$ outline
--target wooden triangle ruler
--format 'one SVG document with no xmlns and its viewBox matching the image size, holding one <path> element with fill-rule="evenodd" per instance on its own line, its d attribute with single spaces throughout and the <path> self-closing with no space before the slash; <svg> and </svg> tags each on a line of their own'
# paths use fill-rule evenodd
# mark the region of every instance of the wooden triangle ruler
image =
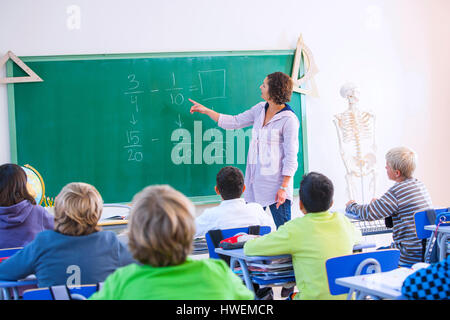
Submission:
<svg viewBox="0 0 450 320">
<path fill-rule="evenodd" d="M 14 61 L 22 70 L 28 74 L 28 76 L 22 77 L 6 77 L 0 78 L 0 83 L 12 83 L 35 82 L 42 82 L 43 80 L 32 70 L 19 58 L 13 53 L 9 50 L 0 60 L 0 68 L 10 59 Z"/>
<path fill-rule="evenodd" d="M 291 78 L 293 79 L 294 83 L 294 91 L 300 93 L 313 96 L 318 98 L 318 91 L 313 77 L 318 73 L 318 69 L 315 63 L 311 50 L 307 47 L 303 41 L 302 35 L 300 35 L 297 43 L 297 47 L 295 52 L 294 61 Z M 303 76 L 299 78 L 300 68 L 300 64 L 302 53 L 304 60 L 304 67 L 305 71 Z M 307 83 L 309 80 L 309 89 L 299 87 Z"/>
</svg>

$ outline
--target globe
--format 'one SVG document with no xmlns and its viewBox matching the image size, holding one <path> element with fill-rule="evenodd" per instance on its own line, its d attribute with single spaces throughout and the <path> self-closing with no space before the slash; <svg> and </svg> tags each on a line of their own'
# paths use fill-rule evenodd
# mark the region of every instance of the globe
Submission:
<svg viewBox="0 0 450 320">
<path fill-rule="evenodd" d="M 31 166 L 27 164 L 23 166 L 22 167 L 22 168 L 25 172 L 27 176 L 27 186 L 28 192 L 32 195 L 36 202 L 36 204 L 41 205 L 43 200 L 45 196 L 45 187 L 44 182 L 41 175 L 40 175 L 38 171 Z"/>
</svg>

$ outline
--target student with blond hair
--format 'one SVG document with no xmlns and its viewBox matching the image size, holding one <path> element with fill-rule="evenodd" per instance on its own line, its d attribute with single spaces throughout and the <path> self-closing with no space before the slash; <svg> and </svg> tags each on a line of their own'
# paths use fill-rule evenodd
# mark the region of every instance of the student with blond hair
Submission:
<svg viewBox="0 0 450 320">
<path fill-rule="evenodd" d="M 423 258 L 422 250 L 422 242 L 416 235 L 414 219 L 414 213 L 432 208 L 432 203 L 428 191 L 423 183 L 413 177 L 417 162 L 417 154 L 412 150 L 405 147 L 397 147 L 388 151 L 386 155 L 386 172 L 389 179 L 396 183 L 379 199 L 373 199 L 370 204 L 360 205 L 351 199 L 346 205 L 346 211 L 358 215 L 360 219 L 368 221 L 388 218 L 392 218 L 393 230 L 393 242 L 390 247 L 399 249 L 401 254 L 399 264 L 402 266 L 410 266 L 415 263 L 421 262 Z"/>
<path fill-rule="evenodd" d="M 97 224 L 103 209 L 103 201 L 99 193 L 94 186 L 84 183 L 70 183 L 64 187 L 56 198 L 55 205 L 54 230 L 46 230 L 38 234 L 34 240 L 13 256 L 0 264 L 0 280 L 19 280 L 31 274 L 36 274 L 39 288 L 56 285 L 70 285 L 93 284 L 104 281 L 106 277 L 120 267 L 134 262 L 126 247 L 118 240 L 116 234 L 111 231 L 101 231 Z"/>
<path fill-rule="evenodd" d="M 253 293 L 245 287 L 239 277 L 235 275 L 224 261 L 213 259 L 192 260 L 188 256 L 192 250 L 195 231 L 194 210 L 193 204 L 184 195 L 167 185 L 148 186 L 134 197 L 129 219 L 128 245 L 133 256 L 141 264 L 133 264 L 119 269 L 107 278 L 101 290 L 93 295 L 90 299 L 107 300 L 202 300 L 212 299 L 227 300 L 253 299 Z"/>
</svg>

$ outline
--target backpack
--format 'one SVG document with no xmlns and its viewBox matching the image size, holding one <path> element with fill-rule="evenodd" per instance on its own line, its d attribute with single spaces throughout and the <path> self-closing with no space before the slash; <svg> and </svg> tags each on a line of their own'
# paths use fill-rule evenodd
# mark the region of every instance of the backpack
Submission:
<svg viewBox="0 0 450 320">
<path fill-rule="evenodd" d="M 241 247 L 242 248 L 245 242 L 244 241 L 240 241 L 240 243 L 237 243 L 238 236 L 239 235 L 225 239 L 223 237 L 222 231 L 219 229 L 215 230 L 212 230 L 208 231 L 210 235 L 212 241 L 215 248 L 217 248 L 221 247 L 225 249 L 233 249 Z M 258 225 L 256 226 L 249 226 L 248 236 L 249 235 L 259 235 L 260 231 L 260 226 Z M 228 256 L 220 255 L 219 253 L 219 257 L 223 260 L 226 261 L 229 266 L 230 263 L 230 257 Z M 223 244 L 223 246 L 221 246 L 221 242 L 223 243 L 227 243 L 232 244 L 234 240 L 231 238 L 235 238 L 237 244 L 234 246 L 232 245 Z"/>
</svg>

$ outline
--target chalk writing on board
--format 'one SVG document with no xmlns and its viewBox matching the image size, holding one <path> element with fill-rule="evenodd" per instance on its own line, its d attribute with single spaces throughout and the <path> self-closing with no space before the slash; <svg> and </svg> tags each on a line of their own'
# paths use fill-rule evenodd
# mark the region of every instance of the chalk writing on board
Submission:
<svg viewBox="0 0 450 320">
<path fill-rule="evenodd" d="M 180 106 L 181 105 L 185 102 L 185 98 L 182 92 L 179 92 L 184 90 L 185 89 L 181 87 L 177 87 L 176 78 L 175 74 L 173 71 L 171 74 L 171 88 L 166 88 L 165 90 L 166 92 L 170 92 L 170 96 L 171 104 L 174 105 Z"/>
<path fill-rule="evenodd" d="M 211 100 L 216 99 L 222 99 L 226 98 L 226 69 L 218 69 L 216 70 L 198 71 L 198 75 L 200 83 L 200 93 L 202 96 L 203 101 Z M 214 83 L 214 86 L 208 85 L 208 84 Z"/>
<path fill-rule="evenodd" d="M 140 162 L 143 160 L 143 156 L 141 138 L 141 131 L 134 128 L 138 122 L 137 116 L 139 113 L 139 106 L 138 99 L 139 95 L 144 93 L 144 90 L 139 90 L 140 86 L 140 82 L 136 78 L 135 74 L 131 74 L 127 77 L 128 79 L 129 87 L 124 94 L 130 96 L 130 104 L 133 108 L 131 110 L 129 123 L 131 124 L 131 128 L 125 132 L 126 134 L 127 143 L 124 147 L 128 154 L 127 161 L 133 161 Z"/>
<path fill-rule="evenodd" d="M 170 95 L 171 99 L 171 103 L 177 105 L 182 105 L 184 103 L 185 99 L 183 95 L 184 94 L 179 93 L 177 94 L 171 93 Z"/>
<path fill-rule="evenodd" d="M 202 70 L 194 71 L 193 76 L 194 83 L 189 83 L 185 85 L 180 85 L 177 80 L 177 76 L 174 71 L 167 73 L 168 85 L 159 87 L 153 84 L 147 91 L 142 90 L 142 85 L 134 73 L 128 74 L 128 82 L 129 86 L 127 90 L 124 94 L 130 96 L 130 103 L 134 108 L 129 121 L 133 128 L 138 122 L 137 114 L 139 113 L 139 108 L 138 97 L 143 94 L 148 94 L 162 97 L 173 106 L 182 106 L 187 102 L 186 95 L 194 93 L 200 96 L 199 99 L 203 101 L 226 98 L 226 69 L 213 69 L 211 70 Z M 202 163 L 202 159 L 207 163 L 223 163 L 223 143 L 213 142 L 205 149 L 207 154 L 203 155 L 198 152 L 194 153 L 194 164 Z M 127 146 L 125 146 L 129 153 L 128 161 L 140 161 L 143 159 L 142 146 L 136 142 L 142 133 L 136 130 L 132 130 L 127 133 Z M 190 163 L 191 153 L 181 141 L 177 147 L 180 151 L 184 150 L 184 159 L 176 159 L 173 163 Z M 179 129 L 184 126 L 179 112 L 178 117 L 174 122 Z M 221 134 L 214 132 L 213 137 L 222 140 Z M 227 163 L 229 159 L 230 152 L 228 152 Z M 177 137 L 183 137 L 184 133 Z M 157 140 L 152 139 L 152 142 Z"/>
<path fill-rule="evenodd" d="M 178 120 L 176 121 L 175 122 L 180 129 L 183 125 L 182 121 L 181 120 L 181 116 L 182 115 L 178 114 Z"/>
<path fill-rule="evenodd" d="M 135 118 L 134 113 L 131 115 L 132 119 L 130 121 L 131 124 L 134 125 L 138 122 L 137 121 Z"/>
<path fill-rule="evenodd" d="M 177 75 L 172 71 L 168 76 L 170 87 L 162 88 L 153 87 L 149 91 L 150 94 L 161 94 L 163 93 L 168 94 L 169 102 L 173 105 L 180 106 L 187 102 L 185 95 L 188 90 L 189 93 L 196 92 L 200 94 L 200 99 L 204 101 L 226 98 L 226 69 L 216 69 L 214 70 L 210 70 L 196 71 L 197 74 L 198 84 L 190 84 L 186 87 L 182 86 L 177 83 Z M 132 91 L 126 94 L 139 94 L 144 92 L 139 89 L 139 82 L 134 77 L 130 77 L 130 81 L 133 84 Z"/>
<path fill-rule="evenodd" d="M 145 92 L 141 90 L 137 90 L 137 91 L 126 92 L 123 94 L 128 95 L 132 95 L 144 93 Z"/>
<path fill-rule="evenodd" d="M 135 74 L 130 74 L 128 77 L 129 83 L 132 85 L 127 89 L 129 90 L 132 92 L 134 90 L 139 88 L 139 83 L 140 85 L 139 81 L 136 80 Z"/>
</svg>

